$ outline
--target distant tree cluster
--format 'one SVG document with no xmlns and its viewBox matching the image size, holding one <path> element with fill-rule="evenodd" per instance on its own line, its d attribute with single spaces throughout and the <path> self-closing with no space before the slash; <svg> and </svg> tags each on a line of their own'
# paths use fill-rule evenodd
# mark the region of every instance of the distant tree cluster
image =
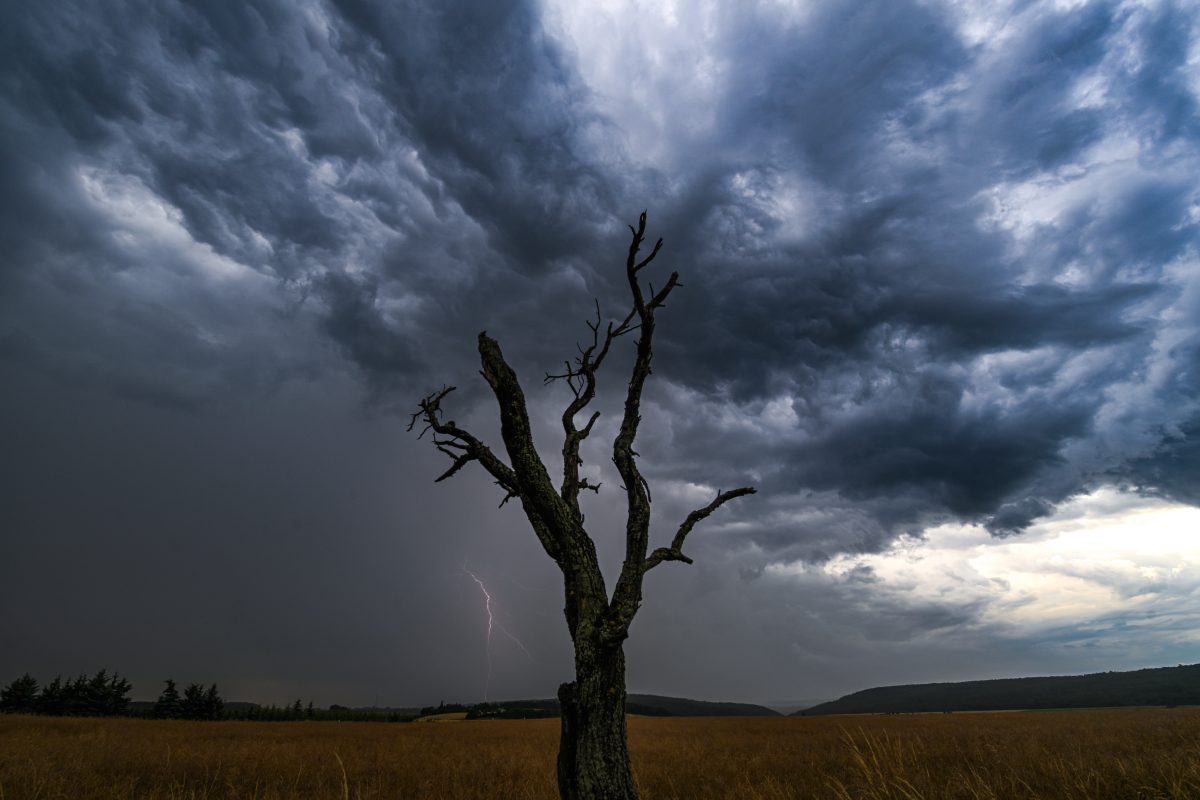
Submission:
<svg viewBox="0 0 1200 800">
<path fill-rule="evenodd" d="M 201 684 L 193 683 L 188 685 L 181 696 L 174 680 L 169 678 L 165 682 L 165 687 L 153 707 L 151 716 L 162 719 L 213 720 L 221 719 L 224 709 L 224 703 L 214 683 L 206 690 Z"/>
<path fill-rule="evenodd" d="M 63 680 L 60 675 L 39 690 L 39 683 L 33 676 L 27 673 L 0 690 L 0 711 L 11 713 L 33 713 L 51 715 L 90 716 L 123 716 L 129 709 L 131 684 L 117 673 L 110 674 L 105 670 L 101 670 L 91 677 L 82 674 L 73 680 Z"/>
<path fill-rule="evenodd" d="M 246 704 L 228 712 L 229 718 L 234 719 L 257 721 L 291 721 L 317 718 L 318 712 L 311 701 L 306 706 L 298 697 L 293 703 L 277 706 L 273 704 L 266 706 L 255 704 Z"/>
<path fill-rule="evenodd" d="M 308 720 L 341 721 L 409 721 L 412 717 L 388 711 L 371 711 L 334 705 L 327 709 L 317 709 L 311 700 L 306 704 L 298 697 L 293 703 L 280 706 L 241 702 L 226 704 L 221 697 L 215 684 L 206 689 L 202 685 L 193 683 L 186 687 L 181 695 L 174 680 L 167 679 L 165 688 L 149 712 L 150 717 L 162 719 L 264 721 L 270 722 Z"/>
<path fill-rule="evenodd" d="M 70 716 L 126 716 L 159 719 L 204 720 L 287 721 L 307 720 L 340 721 L 406 722 L 414 718 L 410 710 L 351 708 L 335 705 L 325 709 L 317 709 L 311 700 L 305 703 L 299 698 L 292 703 L 280 706 L 241 702 L 227 704 L 221 696 L 216 683 L 206 687 L 198 683 L 190 683 L 181 691 L 175 680 L 168 678 L 157 700 L 152 703 L 144 701 L 130 702 L 131 683 L 117 674 L 102 670 L 92 677 L 82 675 L 71 681 L 57 677 L 43 688 L 33 676 L 27 673 L 0 690 L 0 712 Z"/>
<path fill-rule="evenodd" d="M 427 706 L 420 709 L 419 716 L 426 716 L 451 713 L 469 712 L 474 706 L 466 704 L 454 703 L 447 704 L 443 701 L 436 706 Z"/>
<path fill-rule="evenodd" d="M 472 705 L 467 712 L 466 720 L 486 719 L 522 719 L 555 718 L 559 716 L 559 709 L 556 701 L 531 701 L 518 703 L 494 703 L 486 702 Z"/>
<path fill-rule="evenodd" d="M 226 710 L 224 719 L 258 721 L 292 721 L 303 720 L 326 721 L 388 722 L 409 722 L 415 717 L 412 713 L 393 709 L 352 708 L 335 704 L 326 709 L 316 708 L 312 701 L 305 703 L 299 699 L 292 703 L 281 706 L 240 703 Z"/>
</svg>

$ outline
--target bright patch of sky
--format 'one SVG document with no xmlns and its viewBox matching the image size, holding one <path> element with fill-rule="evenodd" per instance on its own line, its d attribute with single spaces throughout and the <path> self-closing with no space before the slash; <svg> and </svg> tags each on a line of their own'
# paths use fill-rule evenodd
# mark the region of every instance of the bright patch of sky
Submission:
<svg viewBox="0 0 1200 800">
<path fill-rule="evenodd" d="M 1090 632 L 1098 639 L 1128 636 L 1130 623 L 1146 632 L 1157 631 L 1177 645 L 1200 641 L 1200 509 L 1105 488 L 1065 503 L 1051 516 L 1034 524 L 1021 536 L 997 540 L 980 526 L 948 524 L 926 529 L 920 537 L 903 537 L 881 553 L 839 556 L 822 567 L 827 576 L 839 578 L 867 574 L 875 581 L 871 591 L 901 606 L 924 606 L 930 604 L 981 605 L 984 611 L 969 624 L 1003 627 L 1011 637 L 1029 638 L 1070 627 Z M 769 571 L 781 574 L 811 574 L 811 566 L 775 565 Z"/>
<path fill-rule="evenodd" d="M 185 226 L 181 211 L 152 192 L 138 178 L 86 167 L 77 173 L 84 195 L 109 222 L 112 239 L 120 247 L 152 255 L 156 252 L 171 254 L 173 259 L 207 279 L 217 281 L 248 278 L 256 275 L 253 270 L 216 252 L 210 245 L 196 241 Z"/>
</svg>

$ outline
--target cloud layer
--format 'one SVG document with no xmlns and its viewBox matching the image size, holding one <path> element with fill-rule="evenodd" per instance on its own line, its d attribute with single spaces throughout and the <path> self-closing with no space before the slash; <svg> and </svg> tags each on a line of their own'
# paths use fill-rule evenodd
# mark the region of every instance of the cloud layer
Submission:
<svg viewBox="0 0 1200 800">
<path fill-rule="evenodd" d="M 643 207 L 685 284 L 663 316 L 641 448 L 664 530 L 715 489 L 753 481 L 761 495 L 716 519 L 694 546 L 711 562 L 688 579 L 708 586 L 695 602 L 763 620 L 747 647 L 762 650 L 763 675 L 714 666 L 692 689 L 712 696 L 761 678 L 777 697 L 807 661 L 780 643 L 800 640 L 789 607 L 811 603 L 844 648 L 844 633 L 903 612 L 906 623 L 887 630 L 957 631 L 976 649 L 989 598 L 915 610 L 850 571 L 836 579 L 873 599 L 851 612 L 819 607 L 824 585 L 779 577 L 878 552 L 936 525 L 980 526 L 998 538 L 1022 533 L 1073 499 L 1112 486 L 1176 503 L 1197 505 L 1200 317 L 1197 13 L 1184 3 L 938 3 L 700 4 L 463 2 L 439 6 L 359 1 L 217 3 L 17 4 L 5 11 L 0 89 L 0 232 L 8 244 L 0 277 L 0 371 L 15 390 L 2 400 L 6 430 L 23 433 L 3 468 L 26 492 L 3 527 L 27 560 L 96 535 L 92 513 L 49 514 L 39 502 L 77 503 L 96 474 L 46 459 L 40 445 L 65 427 L 47 408 L 103 429 L 121 420 L 127 436 L 79 435 L 104 452 L 107 471 L 182 498 L 180 485 L 148 476 L 138 453 L 190 452 L 186 431 L 207 430 L 235 460 L 247 428 L 218 421 L 276 416 L 283 431 L 387 429 L 402 471 L 403 561 L 456 568 L 462 554 L 485 552 L 494 573 L 540 586 L 530 610 L 554 596 L 553 575 L 524 568 L 534 549 L 498 550 L 473 534 L 450 549 L 433 541 L 456 497 L 507 540 L 530 538 L 512 515 L 486 516 L 495 488 L 477 479 L 429 492 L 437 461 L 389 427 L 427 389 L 459 383 L 460 414 L 488 435 L 491 414 L 474 372 L 473 337 L 482 328 L 501 338 L 545 420 L 540 443 L 552 455 L 561 388 L 536 391 L 537 377 L 570 355 L 595 296 L 606 315 L 621 315 L 623 228 Z M 185 552 L 214 534 L 229 559 L 264 559 L 288 536 L 287 514 L 270 512 L 258 535 L 173 532 Z M 330 463 L 291 488 L 353 498 L 354 482 Z M 133 491 L 123 513 L 144 536 L 174 516 Z M 606 558 L 616 558 L 617 511 L 601 496 L 589 512 Z M 396 511 L 371 491 L 355 514 L 366 529 L 384 529 Z M 256 472 L 239 491 L 277 509 L 293 503 Z M 541 691 L 563 665 L 561 642 L 554 660 L 512 690 Z M 121 558 L 153 570 L 162 554 L 122 539 Z M 358 406 L 357 384 L 376 418 L 306 417 Z M 612 413 L 624 362 L 613 362 L 600 398 Z M 616 486 L 603 450 L 587 452 L 594 476 Z M 672 673 L 665 656 L 645 654 L 644 676 Z M 355 644 L 385 635 L 371 614 Z M 139 414 L 165 414 L 160 428 L 138 431 Z M 437 590 L 417 580 L 404 605 Z M 4 621 L 34 651 L 32 628 Z M 315 570 L 322 560 L 304 547 L 297 564 Z M 647 614 L 646 629 L 668 630 L 666 615 Z M 750 584 L 751 608 L 728 598 Z M 221 523 L 241 531 L 248 519 L 231 513 Z M 264 471 L 285 466 L 264 453 Z"/>
</svg>

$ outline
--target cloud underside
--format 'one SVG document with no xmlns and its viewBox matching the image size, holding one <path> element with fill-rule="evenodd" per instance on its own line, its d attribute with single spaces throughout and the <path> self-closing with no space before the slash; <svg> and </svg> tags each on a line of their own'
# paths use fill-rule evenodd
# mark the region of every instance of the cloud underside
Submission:
<svg viewBox="0 0 1200 800">
<path fill-rule="evenodd" d="M 351 371 L 380 409 L 401 410 L 440 383 L 460 384 L 461 415 L 487 419 L 472 352 L 478 329 L 497 336 L 527 382 L 544 450 L 553 454 L 563 388 L 539 389 L 536 378 L 571 356 L 595 297 L 606 316 L 623 316 L 624 225 L 647 207 L 651 234 L 665 238 L 661 270 L 679 268 L 684 284 L 662 315 L 640 449 L 663 519 L 678 518 L 718 489 L 754 482 L 761 494 L 722 513 L 702 547 L 760 577 L 767 565 L 822 564 L 887 550 L 898 538 L 941 524 L 978 525 L 995 537 L 1022 532 L 1072 498 L 1110 486 L 1193 506 L 1199 502 L 1200 299 L 1196 13 L 1184 3 L 1020 3 L 983 10 L 956 3 L 699 4 L 660 10 L 552 2 L 375 3 L 358 0 L 216 4 L 172 1 L 107 7 L 61 2 L 7 10 L 0 59 L 0 233 L 7 245 L 0 280 L 0 364 L 178 412 L 203 413 L 233 398 Z M 617 411 L 625 361 L 602 377 L 600 437 Z M 605 452 L 586 450 L 594 477 L 616 487 Z"/>
</svg>

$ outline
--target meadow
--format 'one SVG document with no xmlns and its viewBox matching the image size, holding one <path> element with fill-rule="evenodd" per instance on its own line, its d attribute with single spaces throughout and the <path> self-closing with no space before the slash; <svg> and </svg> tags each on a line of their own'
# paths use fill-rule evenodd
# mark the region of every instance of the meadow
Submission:
<svg viewBox="0 0 1200 800">
<path fill-rule="evenodd" d="M 912 800 L 919 798 L 1067 798 L 1113 800 L 1124 798 L 1200 798 L 1200 709 L 1147 709 L 794 718 L 630 718 L 630 735 L 636 776 L 645 800 L 781 800 L 785 798 Z M 0 800 L 155 798 L 159 800 L 213 800 L 220 798 L 351 800 L 370 798 L 416 800 L 506 798 L 549 800 L 557 797 L 553 773 L 559 723 L 555 719 L 393 724 L 318 722 L 202 722 L 0 716 Z"/>
</svg>

